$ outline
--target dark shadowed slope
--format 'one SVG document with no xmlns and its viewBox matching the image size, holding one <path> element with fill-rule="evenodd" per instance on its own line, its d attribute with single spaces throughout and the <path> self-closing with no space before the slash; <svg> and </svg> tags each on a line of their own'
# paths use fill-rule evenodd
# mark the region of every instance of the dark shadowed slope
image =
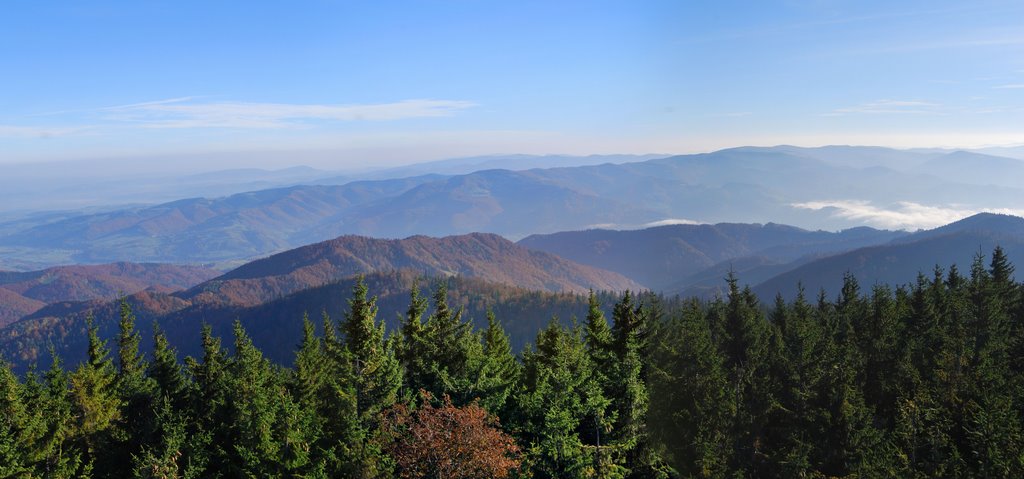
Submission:
<svg viewBox="0 0 1024 479">
<path fill-rule="evenodd" d="M 346 312 L 354 278 L 347 278 L 275 298 L 264 303 L 250 306 L 221 303 L 195 303 L 170 295 L 145 291 L 127 297 L 137 317 L 136 325 L 143 338 L 143 349 L 149 350 L 153 322 L 157 321 L 181 355 L 201 355 L 199 336 L 201 322 L 210 324 L 216 336 L 230 337 L 233 320 L 240 319 L 256 343 L 271 360 L 286 362 L 291 360 L 302 331 L 302 318 L 305 312 L 319 325 L 321 312 L 327 312 L 336 320 Z M 566 292 L 554 293 L 529 290 L 468 277 L 429 278 L 413 270 L 366 274 L 365 280 L 371 294 L 378 297 L 379 317 L 394 328 L 400 315 L 408 309 L 410 286 L 417 280 L 426 297 L 442 280 L 448 284 L 450 306 L 465 308 L 465 314 L 479 326 L 486 323 L 485 314 L 488 309 L 493 310 L 511 337 L 517 349 L 534 338 L 537 330 L 556 316 L 565 320 L 586 315 L 587 295 Z M 53 305 L 0 331 L 0 356 L 12 361 L 22 371 L 30 364 L 48 364 L 50 359 L 47 349 L 51 343 L 67 363 L 76 363 L 84 357 L 86 349 L 85 318 L 89 313 L 94 315 L 103 337 L 110 338 L 117 334 L 118 302 L 95 302 Z M 604 308 L 610 308 L 616 299 L 614 293 L 599 293 Z"/>
<path fill-rule="evenodd" d="M 763 298 L 770 298 L 779 293 L 788 298 L 795 297 L 798 282 L 802 283 L 809 295 L 815 295 L 822 287 L 831 298 L 838 294 L 845 273 L 851 273 L 865 289 L 876 283 L 886 283 L 893 286 L 913 282 L 919 272 L 931 277 L 934 267 L 947 268 L 954 263 L 962 273 L 967 274 L 974 257 L 979 254 L 990 255 L 993 247 L 1002 246 L 1012 263 L 1019 264 L 1024 260 L 1024 218 L 982 213 L 942 227 L 909 235 L 887 244 L 863 248 L 816 260 L 767 280 L 754 287 L 754 291 Z"/>
<path fill-rule="evenodd" d="M 887 242 L 907 233 L 861 228 L 856 228 L 840 232 L 810 231 L 778 224 L 718 224 L 714 225 L 674 225 L 627 231 L 593 230 L 557 233 L 549 235 L 534 235 L 521 240 L 520 244 L 529 248 L 552 253 L 571 260 L 620 273 L 652 289 L 676 292 L 690 286 L 685 280 L 717 264 L 761 255 L 767 263 L 788 263 L 806 255 L 843 251 L 867 245 Z"/>
</svg>

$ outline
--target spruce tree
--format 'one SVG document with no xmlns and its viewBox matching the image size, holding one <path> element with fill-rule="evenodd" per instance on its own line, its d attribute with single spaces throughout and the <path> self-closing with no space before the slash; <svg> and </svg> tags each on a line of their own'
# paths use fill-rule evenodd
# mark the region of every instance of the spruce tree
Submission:
<svg viewBox="0 0 1024 479">
<path fill-rule="evenodd" d="M 231 430 L 228 448 L 230 458 L 227 472 L 234 476 L 256 476 L 275 469 L 275 462 L 281 445 L 274 436 L 273 429 L 277 420 L 278 407 L 277 396 L 280 385 L 270 364 L 252 342 L 240 322 L 236 320 L 234 324 L 234 352 L 227 364 L 227 381 L 230 393 L 227 398 L 227 417 L 230 421 Z"/>
<path fill-rule="evenodd" d="M 538 333 L 535 351 L 528 349 L 523 353 L 523 389 L 516 399 L 518 428 L 530 454 L 531 473 L 538 479 L 556 478 L 621 477 L 626 473 L 615 461 L 601 461 L 601 455 L 613 452 L 584 443 L 579 432 L 595 427 L 585 419 L 598 415 L 608 405 L 596 380 L 580 331 L 563 328 L 554 317 L 547 327 Z"/>
<path fill-rule="evenodd" d="M 435 291 L 433 304 L 434 312 L 427 318 L 426 333 L 429 342 L 433 345 L 430 369 L 432 373 L 432 386 L 428 391 L 442 396 L 446 394 L 450 395 L 456 405 L 466 404 L 476 396 L 473 388 L 479 365 L 480 353 L 479 340 L 473 333 L 471 324 L 463 319 L 464 311 L 460 308 L 453 311 L 447 303 L 447 283 L 441 283 Z"/>
<path fill-rule="evenodd" d="M 733 442 L 731 468 L 751 474 L 765 462 L 764 444 L 765 422 L 770 404 L 766 381 L 769 377 L 768 366 L 769 329 L 756 300 L 748 289 L 740 290 L 737 279 L 731 271 L 727 279 L 729 291 L 724 310 L 723 350 L 726 370 L 729 376 L 733 400 L 737 406 L 732 423 L 731 437 Z"/>
<path fill-rule="evenodd" d="M 80 441 L 75 441 L 76 428 L 74 411 L 69 392 L 69 379 L 55 351 L 51 346 L 50 355 L 52 359 L 50 368 L 44 374 L 42 382 L 37 381 L 36 375 L 31 371 L 27 377 L 24 390 L 27 404 L 31 405 L 30 412 L 32 416 L 29 422 L 33 438 L 27 442 L 31 449 L 28 459 L 38 477 L 67 478 L 76 477 L 85 457 Z"/>
<path fill-rule="evenodd" d="M 609 373 L 615 364 L 612 333 L 607 321 L 600 307 L 600 303 L 595 293 L 591 290 L 588 296 L 588 311 L 585 321 L 585 342 L 588 354 L 596 369 L 602 388 L 607 390 L 611 387 Z"/>
<path fill-rule="evenodd" d="M 668 463 L 683 477 L 726 477 L 729 444 L 727 433 L 735 406 L 724 367 L 724 359 L 711 337 L 711 331 L 702 305 L 695 299 L 687 302 L 678 315 L 670 319 L 657 337 L 654 350 L 655 360 L 651 375 L 651 399 L 650 424 L 657 444 Z"/>
<path fill-rule="evenodd" d="M 154 395 L 158 398 L 164 397 L 168 399 L 171 407 L 176 411 L 185 412 L 188 406 L 189 385 L 186 381 L 182 371 L 182 367 L 177 358 L 176 351 L 170 346 L 165 333 L 160 330 L 158 325 L 154 322 L 153 329 L 153 359 L 147 366 L 147 376 L 154 382 L 156 390 Z"/>
<path fill-rule="evenodd" d="M 228 406 L 228 400 L 232 393 L 228 375 L 228 359 L 226 351 L 222 348 L 220 338 L 213 336 L 211 325 L 203 324 L 201 331 L 202 358 L 198 361 L 190 357 L 186 358 L 186 366 L 195 383 L 190 400 L 189 416 L 194 419 L 193 433 L 197 439 L 205 443 L 201 456 L 196 461 L 206 464 L 206 476 L 220 476 L 229 474 L 232 467 L 230 455 L 233 447 L 232 421 Z"/>
<path fill-rule="evenodd" d="M 393 344 L 385 340 L 384 323 L 376 320 L 377 310 L 376 297 L 368 297 L 366 284 L 361 276 L 353 288 L 349 309 L 338 328 L 342 334 L 338 389 L 348 409 L 337 413 L 350 415 L 351 424 L 343 440 L 346 444 L 343 454 L 344 474 L 357 478 L 383 477 L 389 473 L 388 466 L 381 456 L 379 443 L 373 439 L 378 431 L 380 414 L 382 410 L 396 403 L 402 382 L 401 369 L 394 353 Z"/>
<path fill-rule="evenodd" d="M 21 385 L 7 363 L 0 360 L 0 477 L 30 477 L 31 471 L 28 462 L 27 431 L 30 418 L 24 400 Z"/>
<path fill-rule="evenodd" d="M 473 389 L 479 393 L 480 405 L 493 414 L 504 412 L 508 398 L 512 394 L 519 379 L 520 369 L 519 363 L 513 354 L 509 338 L 492 311 L 487 311 L 488 326 L 483 332 L 483 362 L 479 375 L 478 383 Z"/>
<path fill-rule="evenodd" d="M 322 341 L 316 334 L 316 327 L 309 319 L 308 314 L 303 314 L 303 336 L 295 355 L 295 361 L 291 376 L 291 387 L 301 406 L 314 410 L 318 410 L 321 396 L 324 392 L 328 373 L 327 358 L 324 352 Z"/>
<path fill-rule="evenodd" d="M 1009 363 L 1010 341 L 1010 324 L 1005 303 L 1005 284 L 996 282 L 991 273 L 983 267 L 983 257 L 979 254 L 973 263 L 968 287 L 971 319 L 969 327 L 974 338 L 974 345 L 969 376 L 968 397 L 964 404 L 966 457 L 973 474 L 983 477 L 1012 477 L 1024 474 L 1021 456 L 1012 451 L 1020 451 L 1024 444 L 1021 429 L 1021 417 L 1015 410 Z M 1007 275 L 1007 269 L 1000 267 L 1001 275 Z"/>
<path fill-rule="evenodd" d="M 403 373 L 404 397 L 411 399 L 418 396 L 418 390 L 427 386 L 428 354 L 432 346 L 428 343 L 422 318 L 428 306 L 429 299 L 421 295 L 417 279 L 411 286 L 409 307 L 402 319 L 399 332 L 400 341 L 396 345 L 396 355 L 402 365 Z"/>
<path fill-rule="evenodd" d="M 145 375 L 147 365 L 139 350 L 140 336 L 135 329 L 136 318 L 126 297 L 121 297 L 119 301 L 119 330 L 117 340 L 117 349 L 118 367 L 116 377 L 116 389 L 121 405 L 120 417 L 115 424 L 112 433 L 114 450 L 107 452 L 113 456 L 128 457 L 138 455 L 142 437 L 148 434 L 153 429 L 155 419 L 154 415 L 155 402 L 153 381 Z M 114 469 L 110 473 L 126 477 L 130 472 L 127 462 L 114 459 L 105 467 Z"/>
</svg>

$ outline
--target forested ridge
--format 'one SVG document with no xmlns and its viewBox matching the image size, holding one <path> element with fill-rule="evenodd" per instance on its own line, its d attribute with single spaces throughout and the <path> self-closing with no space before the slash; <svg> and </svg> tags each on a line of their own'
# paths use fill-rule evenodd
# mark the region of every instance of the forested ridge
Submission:
<svg viewBox="0 0 1024 479">
<path fill-rule="evenodd" d="M 494 315 L 478 330 L 449 301 L 444 282 L 428 293 L 412 288 L 408 310 L 398 327 L 387 331 L 365 282 L 357 281 L 345 312 L 306 321 L 291 367 L 276 365 L 264 357 L 238 321 L 230 349 L 204 325 L 201 357 L 180 359 L 160 330 L 152 334 L 153 354 L 142 356 L 132 308 L 122 301 L 118 336 L 109 345 L 90 323 L 87 360 L 77 365 L 54 364 L 21 377 L 0 366 L 0 477 L 263 477 L 442 478 L 902 477 L 1020 477 L 1024 472 L 1024 291 L 1002 249 L 996 248 L 988 260 L 979 254 L 968 271 L 938 268 L 908 285 L 862 287 L 848 274 L 837 297 L 802 292 L 793 300 L 762 301 L 730 274 L 726 297 L 713 300 L 665 301 L 653 294 L 623 294 L 606 319 L 593 293 L 587 317 L 566 323 L 554 318 L 518 356 Z"/>
</svg>

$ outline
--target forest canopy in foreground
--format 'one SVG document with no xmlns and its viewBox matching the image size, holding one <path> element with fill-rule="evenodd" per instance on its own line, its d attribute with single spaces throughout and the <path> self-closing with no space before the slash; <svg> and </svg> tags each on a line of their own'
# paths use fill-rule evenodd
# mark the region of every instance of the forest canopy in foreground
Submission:
<svg viewBox="0 0 1024 479">
<path fill-rule="evenodd" d="M 308 318 L 290 369 L 271 364 L 237 322 L 230 351 L 204 327 L 201 357 L 179 360 L 162 332 L 153 334 L 153 355 L 143 357 L 131 307 L 123 301 L 119 336 L 110 348 L 90 324 L 88 360 L 68 370 L 56 360 L 46 372 L 16 376 L 9 367 L 0 367 L 0 477 L 213 477 L 494 478 L 843 477 L 1020 477 L 1024 472 L 1024 290 L 1001 248 L 987 262 L 979 255 L 968 272 L 936 270 L 905 287 L 876 285 L 866 292 L 848 275 L 838 298 L 800 296 L 765 304 L 730 276 L 727 297 L 711 301 L 661 302 L 656 296 L 624 294 L 607 321 L 594 294 L 585 320 L 568 327 L 554 319 L 519 356 L 514 355 L 507 336 L 494 316 L 478 331 L 448 304 L 443 286 L 428 299 L 412 289 L 408 311 L 397 330 L 387 332 L 364 282 L 357 282 L 343 318 L 323 317 L 319 329 Z"/>
</svg>

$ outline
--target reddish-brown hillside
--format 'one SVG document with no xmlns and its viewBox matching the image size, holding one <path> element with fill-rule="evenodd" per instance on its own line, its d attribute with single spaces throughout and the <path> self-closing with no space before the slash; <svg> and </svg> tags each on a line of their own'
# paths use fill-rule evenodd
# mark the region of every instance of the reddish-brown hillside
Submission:
<svg viewBox="0 0 1024 479">
<path fill-rule="evenodd" d="M 0 288 L 0 329 L 22 317 L 37 311 L 46 305 L 43 302 L 22 296 L 12 291 Z"/>
<path fill-rule="evenodd" d="M 18 294 L 47 304 L 64 301 L 87 301 L 97 299 L 109 299 L 122 294 L 131 294 L 152 287 L 170 288 L 176 290 L 185 289 L 207 280 L 217 275 L 215 270 L 194 266 L 186 266 L 167 264 L 142 264 L 121 262 L 101 265 L 80 265 L 55 267 L 33 272 L 7 274 L 0 278 L 0 287 Z"/>
<path fill-rule="evenodd" d="M 430 276 L 467 276 L 527 289 L 557 292 L 569 291 L 582 292 L 589 289 L 619 291 L 628 289 L 639 290 L 642 286 L 619 274 L 571 262 L 548 253 L 533 251 L 493 234 L 474 233 L 466 235 L 438 238 L 415 236 L 400 240 L 376 239 L 358 236 L 345 236 L 288 251 L 249 263 L 215 279 L 199 285 L 181 295 L 196 302 L 254 305 L 304 289 L 321 285 L 357 274 L 401 270 L 414 270 Z"/>
<path fill-rule="evenodd" d="M 165 292 L 185 289 L 215 276 L 217 271 L 201 267 L 157 264 L 114 263 L 102 265 L 81 265 L 54 267 L 39 271 L 25 272 L 0 272 L 0 327 L 52 305 L 54 309 L 78 308 L 65 303 L 84 302 L 98 300 L 109 300 L 121 295 L 127 295 L 149 289 Z"/>
</svg>

